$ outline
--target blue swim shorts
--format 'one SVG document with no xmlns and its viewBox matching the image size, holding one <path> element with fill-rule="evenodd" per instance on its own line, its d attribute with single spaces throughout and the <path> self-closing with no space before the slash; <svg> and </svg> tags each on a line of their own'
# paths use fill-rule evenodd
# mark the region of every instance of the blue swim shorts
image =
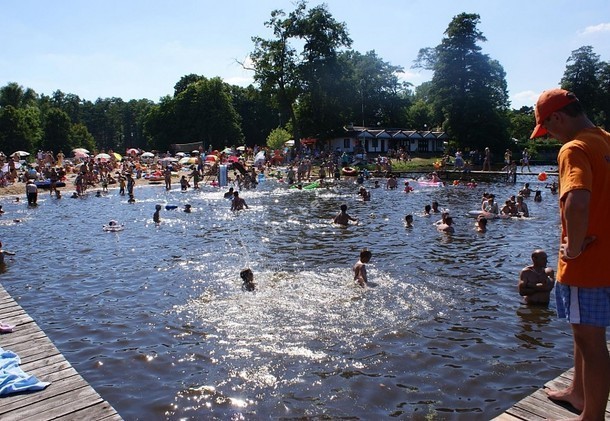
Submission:
<svg viewBox="0 0 610 421">
<path fill-rule="evenodd" d="M 555 289 L 556 295 L 558 317 L 567 319 L 570 324 L 581 324 L 602 327 L 610 326 L 610 287 L 588 288 L 583 288 L 557 283 Z"/>
</svg>

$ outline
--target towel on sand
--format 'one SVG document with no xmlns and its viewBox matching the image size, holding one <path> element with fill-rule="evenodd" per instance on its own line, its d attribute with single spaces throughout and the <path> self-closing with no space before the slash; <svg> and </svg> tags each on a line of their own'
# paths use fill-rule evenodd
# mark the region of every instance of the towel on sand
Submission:
<svg viewBox="0 0 610 421">
<path fill-rule="evenodd" d="M 4 396 L 13 393 L 42 390 L 50 384 L 49 382 L 41 382 L 34 376 L 26 374 L 19 366 L 20 362 L 20 359 L 18 355 L 11 351 L 5 351 L 0 346 L 0 396 Z"/>
</svg>

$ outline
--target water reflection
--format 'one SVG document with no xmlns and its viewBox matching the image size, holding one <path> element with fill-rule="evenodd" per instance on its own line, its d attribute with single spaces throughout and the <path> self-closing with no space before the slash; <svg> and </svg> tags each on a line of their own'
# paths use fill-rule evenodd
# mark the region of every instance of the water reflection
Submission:
<svg viewBox="0 0 610 421">
<path fill-rule="evenodd" d="M 532 349 L 539 347 L 551 348 L 555 345 L 551 342 L 544 342 L 544 337 L 543 332 L 548 329 L 551 321 L 556 316 L 556 312 L 543 306 L 533 306 L 521 305 L 517 310 L 516 314 L 520 319 L 520 325 L 521 331 L 515 336 L 523 342 L 520 346 Z"/>
<path fill-rule="evenodd" d="M 549 197 L 527 220 L 499 220 L 490 222 L 487 234 L 476 233 L 467 211 L 478 208 L 483 190 L 493 191 L 500 199 L 516 192 L 517 185 L 483 185 L 476 189 L 453 188 L 417 190 L 407 195 L 399 191 L 372 189 L 372 202 L 359 202 L 355 185 L 346 179 L 330 190 L 296 191 L 269 180 L 258 189 L 240 193 L 251 209 L 237 213 L 230 212 L 222 192 L 207 186 L 196 192 L 165 191 L 157 187 L 136 190 L 137 204 L 129 205 L 116 194 L 79 200 L 42 198 L 37 209 L 8 203 L 3 206 L 25 222 L 3 226 L 4 235 L 21 249 L 1 281 L 36 320 L 78 370 L 127 419 L 330 417 L 372 417 L 489 419 L 571 364 L 566 352 L 570 342 L 565 325 L 555 320 L 551 308 L 548 313 L 522 314 L 516 287 L 518 274 L 534 248 L 555 249 L 558 223 L 556 202 Z M 353 286 L 351 268 L 363 246 L 374 252 L 368 273 L 375 286 L 365 291 Z M 423 207 L 434 199 L 455 218 L 455 236 L 439 233 L 431 224 L 441 216 L 421 217 Z M 341 229 L 328 223 L 343 202 L 360 221 L 359 225 Z M 253 270 L 258 288 L 254 293 L 243 293 L 238 271 L 247 266 Z M 155 203 L 178 205 L 177 211 L 162 211 L 159 228 L 152 221 Z M 100 228 L 112 218 L 127 225 L 122 233 L 104 233 Z M 414 214 L 414 228 L 405 231 L 404 215 Z M 194 207 L 191 215 L 179 211 L 186 202 Z"/>
</svg>

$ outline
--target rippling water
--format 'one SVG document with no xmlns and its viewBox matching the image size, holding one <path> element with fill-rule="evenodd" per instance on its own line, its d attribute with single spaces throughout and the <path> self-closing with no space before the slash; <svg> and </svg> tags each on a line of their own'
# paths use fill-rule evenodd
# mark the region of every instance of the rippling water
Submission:
<svg viewBox="0 0 610 421">
<path fill-rule="evenodd" d="M 555 319 L 554 303 L 547 309 L 531 309 L 521 305 L 516 286 L 519 270 L 528 263 L 534 248 L 545 248 L 555 266 L 559 227 L 556 198 L 531 178 L 532 185 L 543 190 L 543 203 L 528 202 L 532 218 L 491 221 L 485 234 L 476 233 L 466 211 L 478 208 L 483 191 L 494 192 L 501 202 L 520 187 L 508 184 L 484 184 L 474 189 L 456 187 L 419 189 L 410 194 L 373 188 L 371 202 L 359 202 L 354 183 L 345 179 L 329 190 L 296 191 L 274 181 L 262 182 L 257 190 L 241 192 L 251 209 L 232 214 L 222 192 L 210 187 L 185 193 L 156 186 L 136 188 L 137 204 L 130 205 L 114 191 L 104 197 L 53 200 L 43 193 L 35 210 L 2 198 L 5 214 L 0 220 L 0 234 L 6 248 L 18 253 L 0 280 L 78 370 L 125 419 L 353 418 L 396 417 L 400 419 L 490 419 L 571 366 L 571 337 L 566 323 Z M 456 235 L 439 234 L 431 224 L 437 219 L 421 216 L 424 205 L 435 199 L 455 217 Z M 351 268 L 363 246 L 374 252 L 368 271 L 374 286 L 363 290 L 353 285 Z M 349 213 L 361 219 L 359 225 L 341 229 L 328 223 L 343 202 L 349 205 Z M 192 214 L 162 210 L 160 227 L 151 222 L 155 204 L 193 204 Z M 239 270 L 251 266 L 259 289 L 252 294 L 240 290 Z M 126 224 L 124 232 L 106 233 L 100 228 L 112 218 Z M 405 213 L 415 214 L 414 229 L 406 229 L 403 224 Z"/>
</svg>

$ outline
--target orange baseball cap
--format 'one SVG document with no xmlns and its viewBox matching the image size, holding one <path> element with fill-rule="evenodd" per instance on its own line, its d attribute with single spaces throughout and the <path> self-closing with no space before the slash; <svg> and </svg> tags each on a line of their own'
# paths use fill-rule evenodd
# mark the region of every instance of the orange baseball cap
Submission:
<svg viewBox="0 0 610 421">
<path fill-rule="evenodd" d="M 542 124 L 551 114 L 563 108 L 569 104 L 578 101 L 575 95 L 567 90 L 557 88 L 545 91 L 541 94 L 536 104 L 535 109 L 536 126 L 530 137 L 532 139 L 547 134 L 547 130 Z"/>
</svg>

